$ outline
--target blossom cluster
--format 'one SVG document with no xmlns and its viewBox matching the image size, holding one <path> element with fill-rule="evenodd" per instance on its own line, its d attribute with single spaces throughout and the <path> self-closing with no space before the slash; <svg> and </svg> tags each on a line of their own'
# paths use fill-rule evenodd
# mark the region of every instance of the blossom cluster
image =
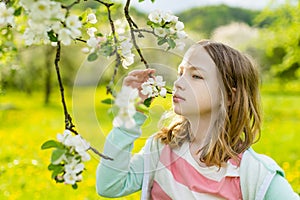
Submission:
<svg viewBox="0 0 300 200">
<path fill-rule="evenodd" d="M 42 0 L 38 1 L 30 0 L 20 0 L 20 4 L 25 10 L 28 15 L 28 25 L 23 36 L 26 44 L 27 45 L 37 44 L 41 42 L 45 44 L 52 42 L 61 41 L 65 45 L 70 45 L 73 39 L 75 39 L 81 36 L 81 30 L 82 24 L 77 15 L 66 15 L 66 10 L 61 8 L 63 7 L 60 2 L 53 1 L 49 0 Z M 55 37 L 58 35 L 58 38 Z"/>
<path fill-rule="evenodd" d="M 179 21 L 177 16 L 174 15 L 167 11 L 156 10 L 152 12 L 151 12 L 148 17 L 149 18 L 148 25 L 150 25 L 153 29 L 155 34 L 158 38 L 158 44 L 162 46 L 165 42 L 169 45 L 168 49 L 175 48 L 176 46 L 180 49 L 184 49 L 184 43 L 180 41 L 179 40 L 176 44 L 175 40 L 179 39 L 183 39 L 187 37 L 187 35 L 185 31 L 184 30 L 184 26 L 183 22 Z"/>
<path fill-rule="evenodd" d="M 135 121 L 133 117 L 135 115 L 137 107 L 142 110 L 149 106 L 146 102 L 147 101 L 159 96 L 165 97 L 167 92 L 165 85 L 165 81 L 163 81 L 163 76 L 158 76 L 147 79 L 147 81 L 143 83 L 141 87 L 142 87 L 141 94 L 142 94 L 148 97 L 144 102 L 144 106 L 138 103 L 142 100 L 139 98 L 139 93 L 138 89 L 127 86 L 123 86 L 121 90 L 118 94 L 115 100 L 115 104 L 119 109 L 118 115 L 114 118 L 113 123 L 114 127 L 119 127 L 123 126 L 128 129 L 133 127 L 136 125 Z"/>
<path fill-rule="evenodd" d="M 14 18 L 14 12 L 15 12 L 14 8 L 10 7 L 11 8 L 7 8 L 5 3 L 4 2 L 0 2 L 0 28 L 3 27 L 7 26 L 8 25 L 14 26 L 15 25 Z"/>
<path fill-rule="evenodd" d="M 133 45 L 130 40 L 130 39 L 123 36 L 121 37 L 120 38 L 120 45 L 119 50 L 120 48 L 120 53 L 121 57 L 122 65 L 125 69 L 129 68 L 127 67 L 134 63 L 134 55 L 131 50 L 133 46 Z"/>
<path fill-rule="evenodd" d="M 133 45 L 129 37 L 124 37 L 126 36 L 120 35 L 118 38 L 118 42 L 116 45 L 115 43 L 113 35 L 102 36 L 97 35 L 97 28 L 93 27 L 91 27 L 87 29 L 87 34 L 89 35 L 89 39 L 87 41 L 87 45 L 88 47 L 83 49 L 84 52 L 89 53 L 90 53 L 90 58 L 89 60 L 91 61 L 95 60 L 98 56 L 100 54 L 108 57 L 112 55 L 115 51 L 117 48 L 118 53 L 119 53 L 122 64 L 122 66 L 126 69 L 131 65 L 134 63 L 134 54 L 132 53 L 132 49 Z M 121 20 L 118 20 L 119 28 L 117 28 L 118 34 L 120 34 L 124 33 L 125 29 L 121 26 L 120 21 Z"/>
<path fill-rule="evenodd" d="M 70 130 L 65 130 L 63 134 L 57 134 L 57 140 L 59 141 L 50 140 L 46 142 L 42 145 L 42 149 L 57 148 L 52 152 L 51 163 L 49 166 L 49 170 L 53 170 L 52 178 L 54 178 L 57 182 L 61 182 L 72 185 L 72 186 L 76 186 L 76 182 L 82 181 L 82 173 L 84 169 L 84 165 L 83 162 L 90 160 L 90 155 L 86 152 L 90 147 L 89 143 L 88 143 L 79 135 L 73 136 Z"/>
<path fill-rule="evenodd" d="M 148 81 L 147 81 L 142 84 L 142 88 L 141 93 L 148 96 L 148 98 L 154 97 L 158 97 L 159 95 L 166 98 L 167 90 L 165 87 L 165 81 L 163 81 L 163 77 L 161 76 L 157 76 L 154 78 L 149 78 Z"/>
<path fill-rule="evenodd" d="M 119 127 L 123 126 L 128 129 L 134 127 L 136 123 L 135 122 L 133 118 L 136 112 L 136 104 L 139 100 L 139 94 L 137 89 L 127 86 L 123 86 L 121 90 L 118 94 L 115 100 L 115 105 L 119 108 L 118 115 L 114 118 L 113 123 L 114 127 Z"/>
</svg>

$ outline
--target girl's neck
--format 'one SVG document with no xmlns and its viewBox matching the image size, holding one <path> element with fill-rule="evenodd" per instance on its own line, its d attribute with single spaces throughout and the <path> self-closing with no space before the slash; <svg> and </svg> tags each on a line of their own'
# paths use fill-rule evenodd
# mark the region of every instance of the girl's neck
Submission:
<svg viewBox="0 0 300 200">
<path fill-rule="evenodd" d="M 192 132 L 193 138 L 191 142 L 191 145 L 199 148 L 200 149 L 203 145 L 203 143 L 207 135 L 210 131 L 210 118 L 211 117 L 207 118 L 202 117 L 201 119 L 198 117 L 193 118 L 193 117 L 188 118 L 188 119 L 190 123 L 191 129 L 190 131 Z"/>
</svg>

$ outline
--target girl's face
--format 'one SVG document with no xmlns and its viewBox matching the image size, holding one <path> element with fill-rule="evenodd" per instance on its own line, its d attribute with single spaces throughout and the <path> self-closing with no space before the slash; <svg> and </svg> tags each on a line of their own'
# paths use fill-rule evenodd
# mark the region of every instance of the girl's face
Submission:
<svg viewBox="0 0 300 200">
<path fill-rule="evenodd" d="M 174 88 L 175 90 L 173 98 L 173 108 L 175 113 L 181 115 L 185 116 L 187 119 L 192 118 L 207 117 L 211 118 L 212 114 L 217 112 L 220 108 L 221 96 L 220 83 L 222 83 L 217 68 L 215 64 L 209 55 L 204 48 L 200 45 L 194 45 L 187 51 L 178 69 L 178 79 L 174 83 Z"/>
</svg>

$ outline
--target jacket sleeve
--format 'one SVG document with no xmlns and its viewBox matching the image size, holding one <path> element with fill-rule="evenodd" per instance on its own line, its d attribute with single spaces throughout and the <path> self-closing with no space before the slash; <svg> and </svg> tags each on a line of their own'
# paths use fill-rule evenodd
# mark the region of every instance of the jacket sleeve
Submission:
<svg viewBox="0 0 300 200">
<path fill-rule="evenodd" d="M 133 146 L 134 141 L 141 135 L 141 126 L 147 117 L 141 113 L 137 112 L 134 117 L 137 125 L 131 129 L 126 129 L 125 127 L 113 128 L 107 137 L 106 140 L 103 151 L 105 155 L 108 155 L 115 160 L 108 160 L 102 159 L 97 169 L 96 174 L 96 185 L 97 193 L 102 196 L 109 197 L 118 197 L 127 195 L 139 190 L 142 188 L 144 162 L 142 153 L 135 154 L 131 157 L 131 153 Z"/>
<path fill-rule="evenodd" d="M 295 193 L 290 185 L 286 179 L 279 174 L 276 174 L 272 180 L 270 185 L 264 198 L 264 200 L 283 200 L 281 199 L 290 200 L 298 200 L 300 199 L 298 194 Z"/>
</svg>

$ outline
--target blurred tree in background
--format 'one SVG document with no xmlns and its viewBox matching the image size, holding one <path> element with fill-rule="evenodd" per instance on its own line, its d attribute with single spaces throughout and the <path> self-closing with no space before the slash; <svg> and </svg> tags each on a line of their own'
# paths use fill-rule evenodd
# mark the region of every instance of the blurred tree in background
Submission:
<svg viewBox="0 0 300 200">
<path fill-rule="evenodd" d="M 261 35 L 257 44 L 257 48 L 264 52 L 260 56 L 260 60 L 264 71 L 268 73 L 271 77 L 275 77 L 280 79 L 281 81 L 286 82 L 292 80 L 296 80 L 300 78 L 300 8 L 300 4 L 297 6 L 288 3 L 284 5 L 274 9 L 266 9 L 256 18 L 256 22 L 261 28 Z"/>
</svg>

